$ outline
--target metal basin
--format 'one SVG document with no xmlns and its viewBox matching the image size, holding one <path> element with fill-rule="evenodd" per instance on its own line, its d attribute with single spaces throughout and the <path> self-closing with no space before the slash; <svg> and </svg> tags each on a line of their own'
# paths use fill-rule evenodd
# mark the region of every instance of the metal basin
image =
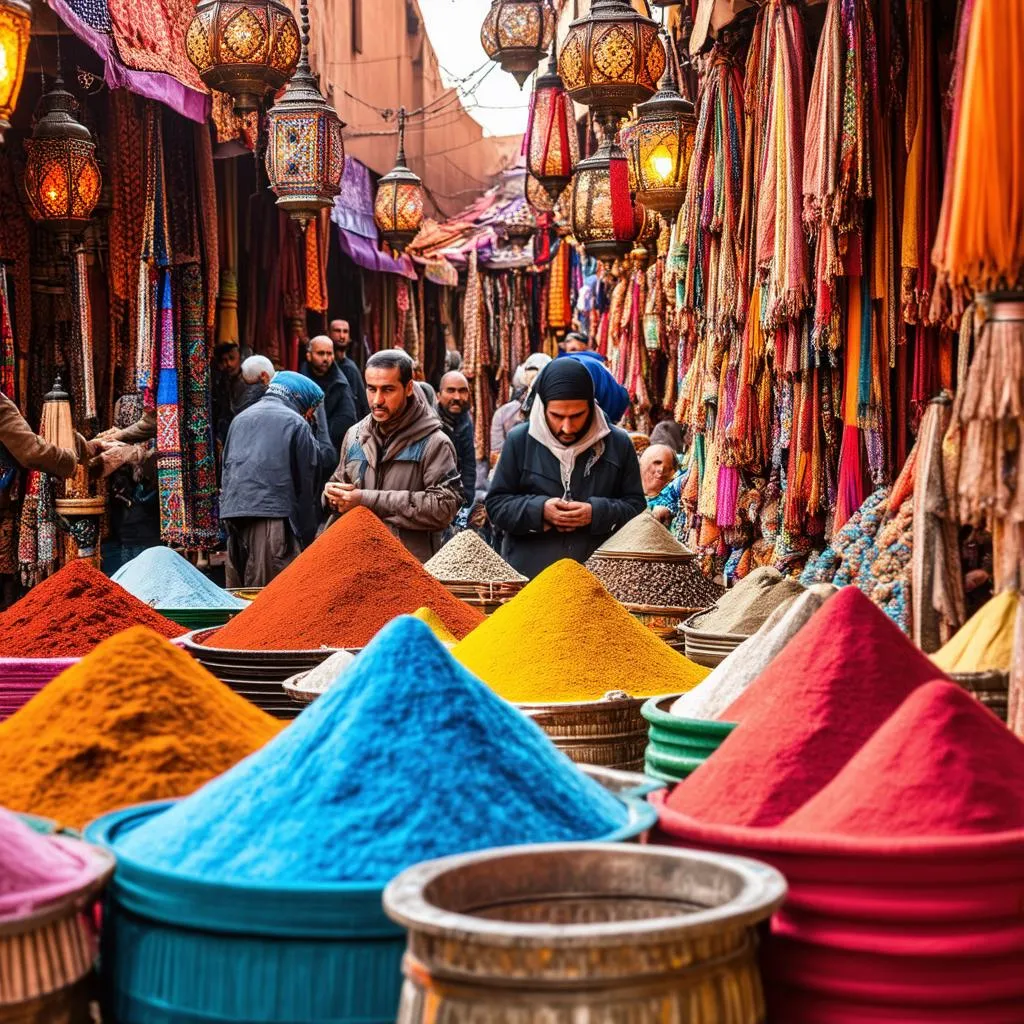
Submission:
<svg viewBox="0 0 1024 1024">
<path fill-rule="evenodd" d="M 576 843 L 507 848 L 447 858 L 412 867 L 392 881 L 384 892 L 385 912 L 409 931 L 398 1024 L 620 1024 L 664 1024 L 757 1024 L 764 1016 L 754 928 L 781 904 L 787 888 L 781 873 L 756 861 L 689 850 Z"/>
</svg>

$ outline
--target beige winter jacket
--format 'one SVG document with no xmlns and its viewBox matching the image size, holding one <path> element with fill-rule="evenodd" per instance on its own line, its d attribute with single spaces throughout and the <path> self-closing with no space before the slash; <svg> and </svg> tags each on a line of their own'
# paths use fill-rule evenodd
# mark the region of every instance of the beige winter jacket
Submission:
<svg viewBox="0 0 1024 1024">
<path fill-rule="evenodd" d="M 79 462 L 86 455 L 86 441 L 80 435 L 76 435 L 77 450 L 73 451 L 59 447 L 46 441 L 34 432 L 22 416 L 14 402 L 0 393 L 0 440 L 15 461 L 23 468 L 42 471 L 60 478 L 71 477 Z"/>
<path fill-rule="evenodd" d="M 362 504 L 374 512 L 420 561 L 428 560 L 441 546 L 441 534 L 452 522 L 462 502 L 460 479 L 454 446 L 443 430 L 438 416 L 428 405 L 419 388 L 415 386 L 409 404 L 392 434 L 384 435 L 370 415 L 349 429 L 342 442 L 340 463 L 330 481 L 354 484 L 362 490 Z"/>
</svg>

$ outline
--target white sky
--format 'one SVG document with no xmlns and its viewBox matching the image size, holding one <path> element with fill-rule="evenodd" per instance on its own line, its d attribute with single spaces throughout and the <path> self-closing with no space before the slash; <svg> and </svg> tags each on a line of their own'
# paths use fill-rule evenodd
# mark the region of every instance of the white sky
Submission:
<svg viewBox="0 0 1024 1024">
<path fill-rule="evenodd" d="M 464 99 L 464 105 L 471 116 L 481 124 L 487 133 L 494 135 L 522 134 L 526 129 L 529 99 L 532 81 L 528 78 L 521 91 L 513 77 L 489 61 L 480 43 L 480 26 L 489 7 L 489 0 L 418 0 L 426 30 L 437 56 L 447 83 L 453 85 L 452 77 L 461 78 L 474 75 L 464 89 L 471 90 L 479 82 L 472 95 Z"/>
</svg>

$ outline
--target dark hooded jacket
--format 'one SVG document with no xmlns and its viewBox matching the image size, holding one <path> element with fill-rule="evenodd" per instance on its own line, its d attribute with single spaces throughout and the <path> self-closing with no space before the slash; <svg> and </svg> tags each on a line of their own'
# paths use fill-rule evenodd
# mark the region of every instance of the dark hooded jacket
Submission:
<svg viewBox="0 0 1024 1024">
<path fill-rule="evenodd" d="M 467 410 L 451 417 L 443 408 L 439 407 L 438 412 L 445 432 L 452 441 L 456 451 L 458 467 L 463 491 L 463 507 L 473 504 L 476 486 L 476 457 L 474 423 L 471 415 Z"/>
<path fill-rule="evenodd" d="M 356 417 L 359 421 L 370 413 L 367 397 L 363 375 L 356 363 L 346 355 L 340 359 L 336 359 L 336 363 L 348 382 L 351 389 L 356 411 Z"/>
<path fill-rule="evenodd" d="M 300 412 L 300 404 L 286 396 L 268 392 L 232 420 L 224 447 L 220 511 L 221 519 L 248 518 L 287 519 L 296 538 L 305 547 L 314 539 L 319 521 L 318 482 L 322 479 L 321 456 L 312 428 Z"/>
<path fill-rule="evenodd" d="M 313 374 L 308 364 L 303 364 L 302 373 L 315 382 L 324 392 L 324 405 L 331 441 L 335 448 L 339 449 L 345 434 L 358 420 L 354 398 L 348 381 L 336 362 L 332 362 L 327 373 L 322 378 Z"/>
</svg>

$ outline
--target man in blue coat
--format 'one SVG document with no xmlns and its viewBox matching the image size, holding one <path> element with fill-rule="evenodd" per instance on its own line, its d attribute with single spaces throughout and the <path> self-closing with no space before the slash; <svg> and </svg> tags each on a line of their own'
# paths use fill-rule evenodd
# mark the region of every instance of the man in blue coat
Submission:
<svg viewBox="0 0 1024 1024">
<path fill-rule="evenodd" d="M 544 368 L 536 381 L 529 421 L 514 428 L 509 434 L 496 467 L 485 505 L 491 523 L 505 534 L 501 553 L 519 572 L 531 578 L 564 557 L 584 563 L 605 539 L 646 508 L 638 460 L 631 440 L 623 430 L 611 425 L 596 402 L 593 380 L 585 365 L 574 359 L 557 359 Z"/>
</svg>

